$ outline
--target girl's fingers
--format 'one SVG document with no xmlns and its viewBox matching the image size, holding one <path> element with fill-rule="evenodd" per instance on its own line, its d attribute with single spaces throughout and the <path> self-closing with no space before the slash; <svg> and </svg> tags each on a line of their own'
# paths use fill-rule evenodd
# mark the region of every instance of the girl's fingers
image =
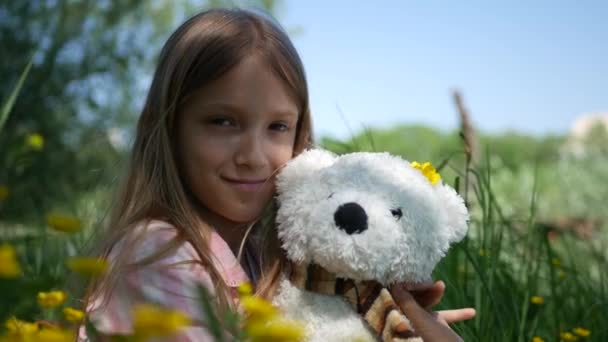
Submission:
<svg viewBox="0 0 608 342">
<path fill-rule="evenodd" d="M 442 281 L 437 281 L 429 287 L 422 289 L 417 289 L 415 290 L 406 288 L 418 303 L 422 307 L 429 309 L 438 304 L 441 300 L 444 294 L 445 290 L 445 283 Z"/>
<path fill-rule="evenodd" d="M 421 336 L 423 340 L 427 342 L 444 341 L 461 341 L 461 339 L 447 326 L 439 322 L 433 315 L 419 305 L 411 294 L 405 290 L 402 286 L 394 286 L 391 290 L 394 299 L 415 328 L 416 332 Z"/>
<path fill-rule="evenodd" d="M 475 317 L 476 313 L 475 309 L 471 308 L 464 308 L 460 309 L 446 310 L 441 310 L 436 312 L 438 318 L 448 323 L 453 323 L 471 319 Z"/>
</svg>

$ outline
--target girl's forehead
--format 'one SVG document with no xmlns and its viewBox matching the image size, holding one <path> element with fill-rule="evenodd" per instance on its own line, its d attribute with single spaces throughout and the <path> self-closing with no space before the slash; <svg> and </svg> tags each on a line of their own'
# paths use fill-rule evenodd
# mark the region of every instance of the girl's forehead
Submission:
<svg viewBox="0 0 608 342">
<path fill-rule="evenodd" d="M 298 116 L 298 107 L 292 92 L 282 79 L 276 75 L 271 66 L 258 53 L 245 58 L 239 63 L 219 78 L 194 91 L 188 104 L 201 107 L 213 107 L 221 109 L 260 110 L 280 114 Z"/>
</svg>

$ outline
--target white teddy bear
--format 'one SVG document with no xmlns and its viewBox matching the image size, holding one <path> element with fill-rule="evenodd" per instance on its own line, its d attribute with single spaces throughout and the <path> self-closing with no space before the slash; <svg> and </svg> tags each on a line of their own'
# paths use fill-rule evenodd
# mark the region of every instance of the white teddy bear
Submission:
<svg viewBox="0 0 608 342">
<path fill-rule="evenodd" d="M 278 209 L 277 217 L 278 233 L 287 256 L 294 266 L 289 276 L 282 280 L 279 290 L 273 301 L 289 318 L 306 322 L 308 341 L 410 341 L 419 340 L 406 318 L 396 306 L 386 288 L 394 283 L 407 282 L 412 284 L 430 281 L 433 269 L 449 248 L 450 244 L 461 240 L 467 233 L 468 212 L 462 199 L 454 189 L 442 183 L 432 167 L 422 167 L 386 153 L 354 153 L 338 156 L 326 151 L 317 149 L 306 151 L 288 163 L 277 177 Z"/>
</svg>

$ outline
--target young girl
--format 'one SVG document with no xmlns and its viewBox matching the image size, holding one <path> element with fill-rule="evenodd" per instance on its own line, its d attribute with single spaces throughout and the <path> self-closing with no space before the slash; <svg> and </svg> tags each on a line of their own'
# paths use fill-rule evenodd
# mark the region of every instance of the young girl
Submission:
<svg viewBox="0 0 608 342">
<path fill-rule="evenodd" d="M 171 337 L 172 341 L 210 341 L 196 288 L 203 286 L 210 291 L 219 310 L 233 309 L 237 306 L 236 287 L 245 282 L 252 282 L 258 295 L 270 299 L 282 274 L 289 270 L 272 225 L 275 174 L 285 163 L 311 145 L 312 135 L 307 85 L 302 62 L 286 34 L 269 17 L 241 10 L 212 10 L 195 15 L 174 32 L 163 47 L 147 99 L 140 116 L 128 171 L 102 242 L 100 254 L 110 262 L 111 268 L 107 275 L 92 285 L 87 298 L 87 312 L 97 329 L 104 334 L 128 333 L 132 331 L 131 311 L 136 303 L 151 302 L 182 311 L 194 319 L 193 325 L 183 330 L 180 335 Z M 439 340 L 458 338 L 423 309 L 400 285 L 394 292 L 410 317 L 421 317 L 417 326 L 438 335 Z M 438 283 L 425 291 L 422 306 L 435 304 L 443 293 L 443 283 Z M 456 310 L 438 315 L 450 321 L 459 321 L 472 315 L 465 310 Z M 82 329 L 81 338 L 87 339 Z"/>
</svg>

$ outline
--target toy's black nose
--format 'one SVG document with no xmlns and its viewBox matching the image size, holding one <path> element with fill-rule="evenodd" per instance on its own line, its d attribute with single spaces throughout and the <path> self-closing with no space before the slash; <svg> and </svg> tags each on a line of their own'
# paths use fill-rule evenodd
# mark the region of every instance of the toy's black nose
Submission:
<svg viewBox="0 0 608 342">
<path fill-rule="evenodd" d="M 368 218 L 365 211 L 359 204 L 352 202 L 348 203 L 340 205 L 334 214 L 334 218 L 336 225 L 350 235 L 357 233 L 361 233 L 367 229 L 367 222 Z"/>
</svg>

